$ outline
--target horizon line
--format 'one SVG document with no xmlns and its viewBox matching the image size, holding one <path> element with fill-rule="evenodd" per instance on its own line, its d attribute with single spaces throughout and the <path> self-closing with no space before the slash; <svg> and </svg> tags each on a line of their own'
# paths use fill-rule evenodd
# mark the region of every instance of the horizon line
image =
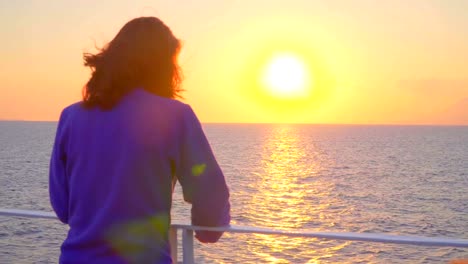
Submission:
<svg viewBox="0 0 468 264">
<path fill-rule="evenodd" d="M 319 123 L 283 122 L 221 122 L 212 122 L 214 121 L 202 122 L 199 123 L 210 125 L 210 124 L 229 125 L 306 125 L 329 126 L 464 126 L 468 126 L 468 124 L 444 123 Z M 36 120 L 14 119 L 0 119 L 0 122 L 31 122 L 44 123 L 48 122 L 57 124 L 58 120 Z"/>
</svg>

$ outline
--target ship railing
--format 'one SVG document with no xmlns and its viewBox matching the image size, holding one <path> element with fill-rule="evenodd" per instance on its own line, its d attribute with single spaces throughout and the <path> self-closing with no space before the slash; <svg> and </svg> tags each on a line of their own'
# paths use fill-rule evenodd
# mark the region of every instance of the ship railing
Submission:
<svg viewBox="0 0 468 264">
<path fill-rule="evenodd" d="M 397 244 L 402 244 L 422 246 L 445 247 L 464 248 L 468 248 L 468 239 L 461 239 L 434 237 L 412 236 L 399 235 L 375 233 L 339 232 L 330 232 L 303 230 L 285 230 L 260 227 L 242 226 L 209 227 L 195 226 L 188 224 L 177 222 L 172 222 L 170 232 L 171 255 L 174 263 L 178 263 L 178 251 L 177 253 L 178 244 L 177 233 L 180 229 L 182 233 L 182 263 L 186 264 L 190 264 L 194 263 L 194 231 L 200 230 L 209 231 L 218 231 L 230 233 L 241 233 L 256 234 L 275 235 L 292 237 L 315 238 L 333 240 L 358 241 Z M 57 219 L 56 215 L 51 212 L 15 209 L 4 209 L 0 208 L 0 216 L 52 219 Z"/>
</svg>

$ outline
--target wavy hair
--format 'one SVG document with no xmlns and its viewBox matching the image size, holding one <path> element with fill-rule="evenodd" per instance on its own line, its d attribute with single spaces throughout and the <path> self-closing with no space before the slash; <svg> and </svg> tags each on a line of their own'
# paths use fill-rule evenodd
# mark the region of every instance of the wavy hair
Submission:
<svg viewBox="0 0 468 264">
<path fill-rule="evenodd" d="M 110 42 L 96 54 L 84 53 L 84 65 L 91 68 L 92 72 L 91 76 L 84 88 L 82 93 L 84 106 L 88 108 L 97 106 L 104 109 L 109 109 L 116 105 L 122 97 L 134 89 L 139 87 L 157 95 L 170 98 L 180 98 L 181 88 L 181 72 L 177 62 L 177 57 L 179 53 L 181 44 L 168 27 L 159 19 L 155 17 L 141 17 L 132 20 L 125 24 L 112 41 Z"/>
</svg>

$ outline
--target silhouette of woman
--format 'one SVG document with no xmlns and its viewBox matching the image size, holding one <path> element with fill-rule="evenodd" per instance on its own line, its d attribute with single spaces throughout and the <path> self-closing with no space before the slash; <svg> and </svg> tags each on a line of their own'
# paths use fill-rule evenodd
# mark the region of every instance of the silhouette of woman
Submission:
<svg viewBox="0 0 468 264">
<path fill-rule="evenodd" d="M 179 41 L 162 21 L 154 17 L 141 17 L 129 21 L 120 31 L 112 41 L 96 54 L 84 54 L 85 66 L 91 67 L 92 75 L 83 90 L 83 100 L 65 108 L 61 114 L 51 158 L 49 187 L 51 204 L 59 219 L 70 226 L 68 234 L 61 247 L 60 263 L 171 263 L 168 233 L 173 189 L 177 179 L 181 184 L 185 201 L 191 203 L 192 224 L 203 226 L 217 226 L 228 225 L 230 220 L 229 192 L 222 172 L 217 163 L 197 117 L 189 106 L 176 100 L 180 95 L 181 74 L 176 60 L 181 46 Z M 215 242 L 221 237 L 222 232 L 196 232 L 196 238 L 202 242 Z"/>
</svg>

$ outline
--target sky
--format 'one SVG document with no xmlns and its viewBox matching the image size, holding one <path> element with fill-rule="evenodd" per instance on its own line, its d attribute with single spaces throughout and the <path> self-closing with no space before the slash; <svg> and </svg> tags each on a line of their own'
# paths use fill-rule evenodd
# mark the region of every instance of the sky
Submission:
<svg viewBox="0 0 468 264">
<path fill-rule="evenodd" d="M 140 16 L 156 16 L 163 20 L 184 44 L 179 60 L 184 73 L 184 102 L 190 104 L 202 122 L 241 123 L 378 124 L 446 124 L 468 125 L 468 17 L 468 0 L 395 0 L 391 1 L 345 0 L 316 1 L 312 0 L 264 1 L 257 0 L 229 1 L 202 0 L 150 1 L 124 1 L 114 0 L 92 1 L 19 0 L 0 2 L 0 120 L 56 121 L 64 107 L 81 99 L 81 91 L 91 72 L 83 66 L 83 52 L 96 52 L 96 47 L 103 47 L 127 21 Z M 285 52 L 293 54 L 306 64 L 311 83 L 309 95 L 298 99 L 272 98 L 258 82 L 266 63 L 276 54 Z"/>
</svg>

